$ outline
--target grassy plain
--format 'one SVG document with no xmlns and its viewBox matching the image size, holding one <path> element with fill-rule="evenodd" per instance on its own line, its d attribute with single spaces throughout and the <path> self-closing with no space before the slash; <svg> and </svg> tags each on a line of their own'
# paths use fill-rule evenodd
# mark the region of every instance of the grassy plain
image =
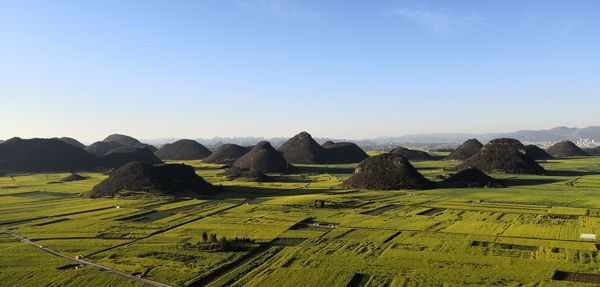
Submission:
<svg viewBox="0 0 600 287">
<path fill-rule="evenodd" d="M 70 256 L 85 255 L 86 260 L 174 286 L 507 286 L 559 286 L 588 285 L 551 279 L 556 271 L 600 274 L 600 266 L 597 241 L 580 239 L 580 233 L 600 234 L 600 156 L 550 161 L 541 164 L 552 173 L 545 176 L 492 175 L 506 180 L 508 188 L 435 189 L 422 191 L 362 191 L 341 189 L 337 186 L 352 174 L 354 165 L 300 165 L 300 173 L 291 175 L 274 175 L 276 182 L 260 183 L 225 179 L 221 166 L 194 161 L 185 162 L 196 168 L 198 174 L 214 184 L 224 186 L 224 191 L 209 197 L 175 201 L 162 198 L 128 199 L 90 199 L 79 196 L 107 176 L 100 173 L 87 173 L 88 180 L 66 183 L 52 183 L 67 174 L 16 175 L 0 177 L 0 231 L 10 231 L 24 236 L 42 245 Z M 37 250 L 10 237 L 0 235 L 0 285 L 19 286 L 136 286 L 140 283 L 88 267 L 76 269 L 61 268 L 73 263 Z M 207 251 L 192 247 L 201 240 L 201 232 L 216 233 L 218 237 L 255 239 L 255 243 L 242 251 Z M 413 163 L 425 176 L 432 179 L 458 162 L 432 161 Z M 314 208 L 314 200 L 325 200 L 325 208 Z"/>
</svg>

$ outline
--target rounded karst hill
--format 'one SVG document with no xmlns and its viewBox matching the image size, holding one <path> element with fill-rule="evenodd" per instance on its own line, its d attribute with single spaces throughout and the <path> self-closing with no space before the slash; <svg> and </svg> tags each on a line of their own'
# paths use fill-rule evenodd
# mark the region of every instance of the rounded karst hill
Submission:
<svg viewBox="0 0 600 287">
<path fill-rule="evenodd" d="M 133 147 L 138 148 L 145 148 L 149 150 L 154 153 L 155 152 L 159 149 L 153 145 L 148 144 L 144 143 L 140 143 L 133 146 Z"/>
<path fill-rule="evenodd" d="M 243 181 L 260 182 L 272 182 L 274 179 L 270 177 L 262 172 L 254 170 L 250 170 L 240 169 L 235 167 L 231 167 L 226 170 L 222 175 L 226 176 L 230 180 L 243 179 Z"/>
<path fill-rule="evenodd" d="M 230 165 L 251 150 L 251 148 L 247 147 L 240 146 L 235 144 L 223 144 L 216 149 L 212 154 L 203 160 L 205 163 L 209 163 L 222 164 Z"/>
<path fill-rule="evenodd" d="M 108 142 L 116 142 L 126 147 L 134 147 L 139 144 L 143 144 L 140 141 L 130 136 L 125 135 L 121 134 L 112 134 L 108 136 L 103 140 L 101 141 Z"/>
<path fill-rule="evenodd" d="M 496 187 L 501 186 L 500 182 L 489 176 L 484 173 L 478 169 L 474 168 L 468 168 L 450 176 L 444 180 L 444 183 L 449 186 L 456 187 Z"/>
<path fill-rule="evenodd" d="M 160 159 L 153 154 L 149 149 L 143 148 L 125 147 L 120 148 L 110 152 L 101 158 L 102 164 L 107 167 L 113 168 L 118 167 L 130 162 L 140 162 L 148 164 L 159 164 L 163 163 Z"/>
<path fill-rule="evenodd" d="M 560 158 L 567 157 L 571 157 L 588 156 L 588 154 L 573 143 L 569 141 L 561 141 L 547 148 L 546 152 L 555 157 Z"/>
<path fill-rule="evenodd" d="M 125 146 L 117 142 L 109 142 L 99 141 L 94 143 L 89 146 L 85 147 L 85 150 L 92 154 L 96 155 L 97 157 L 101 157 L 105 155 L 114 150 L 125 147 Z"/>
<path fill-rule="evenodd" d="M 233 167 L 246 170 L 250 170 L 265 173 L 286 173 L 296 171 L 295 167 L 286 161 L 281 153 L 273 148 L 269 142 L 261 141 L 247 153 L 233 163 Z"/>
<path fill-rule="evenodd" d="M 186 139 L 182 139 L 169 144 L 166 144 L 159 149 L 154 153 L 157 157 L 163 160 L 193 160 L 204 159 L 212 153 L 206 147 L 199 143 L 193 140 Z"/>
<path fill-rule="evenodd" d="M 38 138 L 30 139 L 12 138 L 0 144 L 0 170 L 29 172 L 58 171 L 92 170 L 99 167 L 100 163 L 97 157 L 81 149 L 66 143 L 58 139 L 44 139 Z"/>
<path fill-rule="evenodd" d="M 360 162 L 369 156 L 357 145 L 351 142 L 339 142 L 335 143 L 331 141 L 328 141 L 323 144 L 327 157 L 327 163 L 335 164 L 350 163 L 356 163 Z"/>
<path fill-rule="evenodd" d="M 283 154 L 284 158 L 289 162 L 293 164 L 297 163 L 300 164 L 318 164 L 327 163 L 327 156 L 324 148 L 315 141 L 309 133 L 305 132 L 301 132 L 284 143 L 279 149 Z"/>
<path fill-rule="evenodd" d="M 535 160 L 547 160 L 554 159 L 554 157 L 546 152 L 545 150 L 535 145 L 527 145 L 526 148 L 526 155 Z"/>
<path fill-rule="evenodd" d="M 428 153 L 423 151 L 417 150 L 412 150 L 407 148 L 401 147 L 396 147 L 390 151 L 390 153 L 397 154 L 402 156 L 411 161 L 423 161 L 436 160 Z"/>
<path fill-rule="evenodd" d="M 77 140 L 73 138 L 69 137 L 60 137 L 62 138 L 57 138 L 61 141 L 71 145 L 79 148 L 84 149 L 86 146 Z"/>
<path fill-rule="evenodd" d="M 121 134 L 113 134 L 108 136 L 102 141 L 105 142 L 115 142 L 120 144 L 125 147 L 145 148 L 150 150 L 151 152 L 155 152 L 159 149 L 154 146 L 149 144 L 143 143 L 133 137 Z"/>
<path fill-rule="evenodd" d="M 80 181 L 85 180 L 89 177 L 84 176 L 74 173 L 70 175 L 60 179 L 59 182 L 67 182 Z"/>
<path fill-rule="evenodd" d="M 593 148 L 587 148 L 583 150 L 590 155 L 595 155 L 593 156 L 600 155 L 600 147 L 597 147 Z"/>
<path fill-rule="evenodd" d="M 139 162 L 130 162 L 114 170 L 108 177 L 93 188 L 89 195 L 92 198 L 121 196 L 151 196 L 155 195 L 181 197 L 179 196 L 192 197 L 206 195 L 215 190 L 213 186 L 196 174 L 193 167 L 182 164 L 172 164 L 152 165 Z"/>
<path fill-rule="evenodd" d="M 462 144 L 446 157 L 445 160 L 458 160 L 463 161 L 467 159 L 475 154 L 480 151 L 483 146 L 483 144 L 476 139 L 469 139 Z"/>
<path fill-rule="evenodd" d="M 350 188 L 380 190 L 415 189 L 423 189 L 431 187 L 432 183 L 420 174 L 405 157 L 398 154 L 390 153 L 386 153 L 367 158 L 360 163 L 356 168 L 353 175 L 342 184 L 343 187 Z"/>
<path fill-rule="evenodd" d="M 499 138 L 491 141 L 482 148 L 479 152 L 468 159 L 456 168 L 460 171 L 470 168 L 476 168 L 484 172 L 489 173 L 527 174 L 544 174 L 545 171 L 537 162 L 526 155 L 526 149 L 524 145 L 516 139 L 504 138 Z"/>
</svg>

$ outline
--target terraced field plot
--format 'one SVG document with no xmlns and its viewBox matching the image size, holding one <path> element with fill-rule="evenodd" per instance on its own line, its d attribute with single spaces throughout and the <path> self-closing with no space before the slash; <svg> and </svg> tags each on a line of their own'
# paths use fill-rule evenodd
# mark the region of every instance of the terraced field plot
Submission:
<svg viewBox="0 0 600 287">
<path fill-rule="evenodd" d="M 17 175 L 0 177 L 0 230 L 22 235 L 40 245 L 72 257 L 83 255 L 85 260 L 136 276 L 174 286 L 434 286 L 528 285 L 559 286 L 586 285 L 600 274 L 599 241 L 580 239 L 580 233 L 600 234 L 600 157 L 548 161 L 542 165 L 553 173 L 546 176 L 492 175 L 506 180 L 508 188 L 435 189 L 423 191 L 366 191 L 346 190 L 336 187 L 353 172 L 353 165 L 303 165 L 295 175 L 273 175 L 277 182 L 263 183 L 226 180 L 219 165 L 205 164 L 199 161 L 185 162 L 196 168 L 198 174 L 214 184 L 223 186 L 223 192 L 204 198 L 174 201 L 161 198 L 115 199 L 90 199 L 79 197 L 106 176 L 99 173 L 89 173 L 90 179 L 78 182 L 52 183 L 66 174 Z M 143 283 L 87 266 L 79 268 L 73 261 L 55 257 L 6 235 L 0 235 L 0 283 L 15 286 L 82 286 L 84 281 L 86 286 L 137 286 Z M 255 240 L 240 250 L 219 251 L 203 250 L 197 247 L 203 232 L 227 238 L 249 238 Z M 430 180 L 457 163 L 452 162 L 419 162 L 414 165 Z M 325 204 L 322 208 L 314 202 L 322 200 Z"/>
</svg>

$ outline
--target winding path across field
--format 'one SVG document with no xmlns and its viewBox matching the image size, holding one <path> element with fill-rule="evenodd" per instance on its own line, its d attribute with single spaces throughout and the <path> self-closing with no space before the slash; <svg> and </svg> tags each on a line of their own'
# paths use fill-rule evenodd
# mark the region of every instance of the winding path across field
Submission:
<svg viewBox="0 0 600 287">
<path fill-rule="evenodd" d="M 122 277 L 144 283 L 151 286 L 160 287 L 170 287 L 169 285 L 147 279 L 135 276 L 101 265 L 83 260 L 76 259 L 53 250 L 49 249 L 38 244 L 18 234 L 11 232 L 6 231 L 2 231 L 0 234 L 4 234 L 15 238 L 22 242 L 30 245 L 37 249 L 48 253 L 54 256 L 79 263 L 80 264 L 89 266 L 94 267 L 103 271 L 109 272 Z"/>
</svg>

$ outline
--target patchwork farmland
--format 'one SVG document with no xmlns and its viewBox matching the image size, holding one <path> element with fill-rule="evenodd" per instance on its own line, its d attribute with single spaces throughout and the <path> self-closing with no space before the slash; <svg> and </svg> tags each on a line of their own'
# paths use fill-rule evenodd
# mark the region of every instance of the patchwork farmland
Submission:
<svg viewBox="0 0 600 287">
<path fill-rule="evenodd" d="M 600 234 L 600 157 L 585 157 L 542 162 L 549 175 L 492 175 L 507 182 L 507 188 L 443 188 L 419 191 L 362 191 L 338 187 L 353 171 L 355 164 L 315 165 L 296 165 L 300 172 L 293 174 L 270 174 L 275 180 L 271 182 L 254 182 L 226 179 L 221 165 L 192 161 L 183 161 L 195 168 L 197 174 L 223 190 L 213 195 L 187 200 L 153 197 L 92 199 L 80 196 L 107 176 L 100 173 L 81 173 L 87 180 L 53 184 L 68 173 L 25 174 L 0 177 L 0 281 L 7 286 L 138 286 L 148 284 L 135 278 L 172 286 L 440 286 L 520 285 L 569 286 L 600 282 L 600 262 L 597 238 L 581 238 L 581 234 Z M 421 161 L 413 165 L 431 181 L 458 163 L 451 161 Z M 230 249 L 200 248 L 204 233 L 233 242 L 247 242 Z M 90 262 L 128 275 L 104 271 L 81 262 Z M 17 239 L 15 235 L 23 237 L 39 246 L 32 246 Z M 47 249 L 67 256 L 62 258 L 43 251 Z"/>
</svg>

